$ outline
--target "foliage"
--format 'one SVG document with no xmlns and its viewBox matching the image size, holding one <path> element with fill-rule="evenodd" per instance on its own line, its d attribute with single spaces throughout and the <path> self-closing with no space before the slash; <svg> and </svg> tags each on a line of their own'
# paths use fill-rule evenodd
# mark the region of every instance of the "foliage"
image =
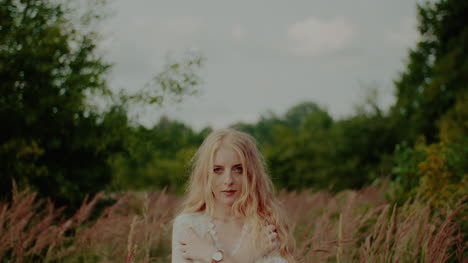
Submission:
<svg viewBox="0 0 468 263">
<path fill-rule="evenodd" d="M 127 134 L 127 143 L 126 147 L 127 151 L 113 156 L 110 160 L 110 164 L 113 170 L 113 178 L 112 187 L 117 190 L 132 189 L 146 190 L 151 189 L 162 189 L 169 186 L 174 188 L 180 193 L 184 191 L 185 182 L 190 171 L 189 162 L 198 147 L 204 138 L 210 132 L 209 128 L 196 133 L 191 128 L 177 121 L 171 121 L 166 117 L 162 117 L 159 122 L 150 129 L 140 126 L 131 128 Z"/>
<path fill-rule="evenodd" d="M 420 195 L 423 200 L 432 200 L 432 204 L 438 208 L 455 205 L 462 197 L 466 195 L 468 167 L 466 163 L 468 130 L 468 113 L 466 105 L 468 97 L 467 83 L 468 69 L 468 53 L 466 49 L 468 45 L 468 28 L 463 16 L 468 10 L 468 3 L 464 1 L 443 0 L 438 2 L 429 2 L 418 7 L 419 13 L 419 30 L 421 38 L 416 47 L 410 51 L 407 69 L 395 83 L 397 90 L 397 103 L 393 106 L 391 117 L 400 142 L 406 140 L 397 147 L 394 157 L 396 163 L 393 173 L 396 177 L 392 199 L 400 203 L 410 197 Z M 415 145 L 410 147 L 407 143 Z"/>
<path fill-rule="evenodd" d="M 443 116 L 441 118 L 438 122 L 439 134 L 441 141 L 458 143 L 463 143 L 463 141 L 468 135 L 468 90 L 466 90 L 457 97 L 454 107 Z"/>
<path fill-rule="evenodd" d="M 314 186 L 319 187 L 317 184 L 324 181 L 320 181 L 321 175 L 319 169 L 327 165 L 325 156 L 320 153 L 326 151 L 327 146 L 326 141 L 321 140 L 333 121 L 331 117 L 327 113 L 314 103 L 309 102 L 302 103 L 288 110 L 280 122 L 276 124 L 272 120 L 273 127 L 270 127 L 271 131 L 271 138 L 272 144 L 264 145 L 265 153 L 265 157 L 267 161 L 273 178 L 278 186 L 285 187 L 289 189 L 300 189 L 307 186 Z"/>
<path fill-rule="evenodd" d="M 195 88 L 202 84 L 202 78 L 193 70 L 202 66 L 204 62 L 204 58 L 195 53 L 188 53 L 184 58 L 179 61 L 168 60 L 161 71 L 153 77 L 151 81 L 141 90 L 135 94 L 127 95 L 127 99 L 134 102 L 150 104 L 156 104 L 163 105 L 165 99 L 170 98 L 175 102 L 181 102 L 184 96 L 196 95 L 199 91 Z"/>
<path fill-rule="evenodd" d="M 399 139 L 413 142 L 421 135 L 425 136 L 430 144 L 439 138 L 438 125 L 440 119 L 448 118 L 452 119 L 455 110 L 454 108 L 466 103 L 466 96 L 468 79 L 468 28 L 464 18 L 468 8 L 467 1 L 447 0 L 443 0 L 436 2 L 428 2 L 418 7 L 420 41 L 409 53 L 407 68 L 395 83 L 397 100 L 392 109 L 392 115 L 399 132 Z M 462 115 L 454 114 L 464 119 L 455 118 L 453 124 L 461 125 L 466 130 L 466 114 Z"/>
<path fill-rule="evenodd" d="M 395 153 L 396 167 L 393 169 L 396 179 L 393 183 L 392 188 L 391 199 L 401 204 L 405 200 L 418 196 L 425 201 L 430 201 L 433 206 L 439 209 L 456 206 L 458 202 L 468 195 L 468 177 L 466 159 L 468 155 L 468 143 L 462 144 L 449 144 L 442 142 L 427 145 L 422 138 L 414 147 L 410 147 L 406 144 L 399 145 Z"/>
<path fill-rule="evenodd" d="M 431 200 L 435 207 L 453 206 L 464 197 L 468 195 L 468 173 L 465 172 L 468 170 L 465 157 L 468 156 L 468 144 L 464 145 L 446 145 L 443 143 L 429 145 L 424 149 L 427 155 L 426 159 L 418 164 L 418 172 L 421 177 L 421 182 L 418 187 L 418 191 L 423 199 L 427 200 Z"/>
<path fill-rule="evenodd" d="M 416 188 L 419 184 L 420 178 L 417 176 L 418 172 L 417 166 L 425 157 L 425 152 L 421 150 L 420 143 L 417 143 L 414 148 L 409 146 L 406 142 L 404 142 L 396 146 L 394 157 L 395 164 L 392 170 L 392 174 L 394 175 L 394 179 L 390 185 L 392 189 L 390 199 L 399 204 L 403 204 L 407 200 L 415 196 L 416 194 Z"/>
<path fill-rule="evenodd" d="M 13 178 L 19 182 L 34 186 L 40 193 L 55 197 L 57 201 L 62 203 L 66 200 L 77 203 L 84 197 L 84 192 L 95 193 L 110 180 L 109 170 L 105 164 L 110 148 L 116 143 L 104 136 L 109 123 L 101 122 L 100 116 L 89 109 L 86 104 L 86 93 L 103 94 L 108 93 L 104 76 L 109 67 L 96 53 L 93 33 L 82 33 L 76 30 L 67 17 L 67 11 L 64 6 L 46 1 L 11 1 L 2 1 L 0 8 L 0 115 L 4 129 L 0 132 L 1 159 L 9 162 L 2 162 L 0 174 L 3 178 L 1 188 L 3 194 L 12 186 L 7 184 Z"/>
<path fill-rule="evenodd" d="M 329 189 L 337 191 L 349 188 L 359 188 L 370 183 L 390 169 L 391 164 L 389 160 L 396 141 L 391 125 L 387 117 L 383 116 L 378 106 L 371 112 L 361 112 L 349 118 L 340 120 L 334 120 L 325 109 L 312 102 L 304 102 L 292 107 L 282 116 L 271 114 L 262 117 L 258 123 L 254 124 L 236 123 L 233 127 L 249 133 L 256 137 L 261 145 L 273 178 L 278 187 L 284 187 L 290 190 L 307 188 L 322 189 Z"/>
<path fill-rule="evenodd" d="M 40 195 L 52 197 L 56 203 L 68 205 L 70 210 L 79 205 L 85 194 L 94 194 L 111 184 L 113 167 L 108 162 L 116 154 L 127 153 L 132 130 L 127 115 L 127 109 L 131 103 L 153 103 L 162 104 L 165 98 L 173 96 L 176 101 L 180 101 L 184 95 L 192 95 L 201 81 L 194 69 L 201 66 L 203 59 L 195 55 L 180 61 L 172 61 L 166 65 L 163 71 L 155 76 L 153 82 L 135 94 L 122 93 L 117 96 L 111 93 L 106 82 L 106 74 L 110 67 L 99 55 L 96 49 L 98 34 L 87 27 L 97 11 L 92 9 L 81 17 L 85 24 L 73 24 L 74 10 L 67 8 L 63 2 L 40 0 L 23 1 L 7 0 L 0 5 L 0 118 L 3 128 L 0 133 L 0 174 L 1 178 L 0 195 L 5 198 L 12 190 L 11 179 L 17 180 L 21 187 L 32 186 Z M 106 109 L 100 111 L 88 101 L 91 96 L 115 102 Z"/>
</svg>

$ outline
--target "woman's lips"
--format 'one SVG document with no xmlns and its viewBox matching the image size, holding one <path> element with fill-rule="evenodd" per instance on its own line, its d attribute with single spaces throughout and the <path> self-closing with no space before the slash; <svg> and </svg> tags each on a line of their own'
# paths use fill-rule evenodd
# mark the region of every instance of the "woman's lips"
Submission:
<svg viewBox="0 0 468 263">
<path fill-rule="evenodd" d="M 227 196 L 231 196 L 235 194 L 236 190 L 225 190 L 227 191 L 222 191 L 223 194 Z"/>
</svg>

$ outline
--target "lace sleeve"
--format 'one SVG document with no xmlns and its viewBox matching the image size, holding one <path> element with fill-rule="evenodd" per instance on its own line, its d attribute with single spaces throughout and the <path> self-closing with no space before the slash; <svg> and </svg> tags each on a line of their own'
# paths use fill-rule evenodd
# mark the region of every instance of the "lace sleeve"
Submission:
<svg viewBox="0 0 468 263">
<path fill-rule="evenodd" d="M 172 258 L 171 263 L 190 263 L 193 261 L 184 259 L 179 249 L 179 245 L 178 241 L 183 234 L 182 229 L 183 225 L 191 225 L 192 221 L 189 215 L 185 214 L 181 214 L 176 217 L 174 221 L 173 227 L 172 238 Z"/>
<path fill-rule="evenodd" d="M 271 253 L 256 261 L 254 262 L 257 263 L 288 263 L 288 261 L 284 258 L 282 257 L 278 251 L 275 251 Z"/>
</svg>

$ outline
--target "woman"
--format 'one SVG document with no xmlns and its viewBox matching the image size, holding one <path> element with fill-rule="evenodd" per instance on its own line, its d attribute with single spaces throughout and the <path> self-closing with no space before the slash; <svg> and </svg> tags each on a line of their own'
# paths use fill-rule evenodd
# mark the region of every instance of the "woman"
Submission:
<svg viewBox="0 0 468 263">
<path fill-rule="evenodd" d="M 274 190 L 271 180 L 266 171 L 263 159 L 257 148 L 255 140 L 248 134 L 231 129 L 225 129 L 211 133 L 205 140 L 198 150 L 193 159 L 193 166 L 186 198 L 181 207 L 182 212 L 174 219 L 172 242 L 172 263 L 200 262 L 209 263 L 215 262 L 230 263 L 290 263 L 295 261 L 292 256 L 295 246 L 295 242 L 289 230 L 285 219 L 274 194 Z"/>
</svg>

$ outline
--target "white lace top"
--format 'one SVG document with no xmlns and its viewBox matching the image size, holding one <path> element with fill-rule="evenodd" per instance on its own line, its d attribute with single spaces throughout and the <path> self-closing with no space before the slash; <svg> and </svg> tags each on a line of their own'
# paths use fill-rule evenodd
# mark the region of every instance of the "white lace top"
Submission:
<svg viewBox="0 0 468 263">
<path fill-rule="evenodd" d="M 184 225 L 188 225 L 192 227 L 196 233 L 200 236 L 204 236 L 208 231 L 215 242 L 215 246 L 220 250 L 224 250 L 220 245 L 216 230 L 214 225 L 211 221 L 210 217 L 202 213 L 191 213 L 189 214 L 185 213 L 177 216 L 174 221 L 172 237 L 172 263 L 200 263 L 199 261 L 185 260 L 182 256 L 178 248 L 177 238 L 176 238 Z M 279 251 L 274 251 L 261 259 L 258 260 L 254 263 L 288 263 L 287 260 L 280 256 Z M 238 241 L 231 251 L 229 251 L 231 255 L 235 256 L 242 243 L 248 228 L 247 224 L 244 224 L 242 230 L 241 235 Z"/>
</svg>

